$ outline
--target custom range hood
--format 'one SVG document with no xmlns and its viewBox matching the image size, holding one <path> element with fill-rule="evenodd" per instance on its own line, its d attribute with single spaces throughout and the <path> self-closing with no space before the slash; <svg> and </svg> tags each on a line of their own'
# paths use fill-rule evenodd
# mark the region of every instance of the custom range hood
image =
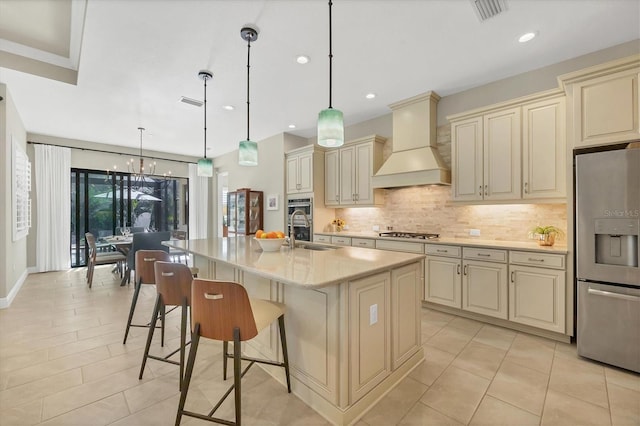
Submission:
<svg viewBox="0 0 640 426">
<path fill-rule="evenodd" d="M 389 105 L 393 114 L 393 144 L 392 153 L 372 178 L 373 188 L 387 188 L 420 185 L 450 185 L 451 179 L 450 171 L 436 148 L 436 106 L 440 98 L 435 92 L 429 92 Z"/>
</svg>

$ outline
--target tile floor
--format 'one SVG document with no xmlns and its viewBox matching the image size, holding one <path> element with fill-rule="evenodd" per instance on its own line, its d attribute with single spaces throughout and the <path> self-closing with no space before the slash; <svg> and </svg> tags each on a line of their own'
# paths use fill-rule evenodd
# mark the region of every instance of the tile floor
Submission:
<svg viewBox="0 0 640 426">
<path fill-rule="evenodd" d="M 86 287 L 83 270 L 30 275 L 10 308 L 0 311 L 0 425 L 173 425 L 179 395 L 176 366 L 150 360 L 142 381 L 138 376 L 147 329 L 133 328 L 126 346 L 122 344 L 123 332 L 132 294 L 132 287 L 119 287 L 117 279 L 107 266 L 97 268 L 92 291 Z M 640 375 L 578 358 L 574 345 L 564 344 L 425 309 L 422 316 L 422 327 L 425 361 L 364 416 L 356 425 L 635 425 L 640 425 Z M 326 421 L 256 366 L 243 380 L 243 421 L 250 425 L 326 425 Z M 205 411 L 227 385 L 220 381 L 220 344 L 205 343 L 201 347 L 187 405 L 189 409 Z M 136 321 L 145 321 L 150 315 L 155 296 L 155 288 L 142 289 Z M 179 314 L 168 316 L 167 348 L 177 348 Z M 183 425 L 210 424 L 196 419 L 184 418 Z M 231 412 L 231 403 L 221 408 L 223 414 Z M 158 343 L 154 342 L 153 350 L 162 351 Z"/>
</svg>

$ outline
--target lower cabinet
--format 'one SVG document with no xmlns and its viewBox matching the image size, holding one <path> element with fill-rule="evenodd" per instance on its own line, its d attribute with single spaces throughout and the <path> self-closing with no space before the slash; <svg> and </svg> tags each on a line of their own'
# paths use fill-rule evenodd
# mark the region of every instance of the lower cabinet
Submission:
<svg viewBox="0 0 640 426">
<path fill-rule="evenodd" d="M 512 255 L 510 270 L 509 295 L 509 320 L 523 324 L 561 333 L 565 333 L 565 285 L 564 256 L 516 252 L 522 256 Z M 513 265 L 513 261 L 523 263 L 540 264 L 549 265 L 549 267 Z"/>
<path fill-rule="evenodd" d="M 351 359 L 350 396 L 349 400 L 353 403 L 361 398 L 375 387 L 391 373 L 391 349 L 387 343 L 390 339 L 390 314 L 391 302 L 390 298 L 391 278 L 389 273 L 382 273 L 354 281 L 349 282 L 349 328 L 352 333 L 349 340 L 349 351 Z"/>
<path fill-rule="evenodd" d="M 396 369 L 417 352 L 421 346 L 421 291 L 421 263 L 415 263 L 395 269 L 391 272 L 391 316 L 392 338 L 392 370 Z"/>
<path fill-rule="evenodd" d="M 462 309 L 502 319 L 508 319 L 507 278 L 507 251 L 503 250 L 467 247 L 463 247 L 463 256 L 462 303 Z"/>
<path fill-rule="evenodd" d="M 426 277 L 425 300 L 436 303 L 457 308 L 461 308 L 461 260 L 459 259 L 434 256 L 427 256 L 425 269 L 426 273 Z"/>
</svg>

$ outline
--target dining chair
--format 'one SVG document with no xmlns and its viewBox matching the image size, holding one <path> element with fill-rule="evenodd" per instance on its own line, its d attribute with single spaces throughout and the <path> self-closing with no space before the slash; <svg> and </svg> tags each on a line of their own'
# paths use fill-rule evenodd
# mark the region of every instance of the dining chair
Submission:
<svg viewBox="0 0 640 426">
<path fill-rule="evenodd" d="M 162 245 L 162 242 L 170 240 L 171 236 L 170 231 L 163 231 L 161 232 L 137 232 L 132 234 L 132 243 L 129 252 L 128 250 L 125 274 L 126 282 L 129 283 L 131 271 L 135 271 L 136 263 L 135 253 L 139 250 L 143 249 L 146 250 L 161 250 L 169 253 L 169 247 Z"/>
<path fill-rule="evenodd" d="M 179 390 L 181 388 L 184 372 L 187 329 L 187 315 L 190 304 L 192 276 L 188 266 L 179 263 L 156 261 L 154 265 L 156 289 L 157 293 L 156 301 L 152 315 L 143 358 L 138 379 L 142 379 L 146 363 L 149 358 L 168 363 L 179 365 Z M 165 356 L 149 355 L 150 348 L 159 314 L 168 306 L 181 306 L 180 347 Z M 179 362 L 169 359 L 179 351 Z"/>
<path fill-rule="evenodd" d="M 86 277 L 89 288 L 92 288 L 92 284 L 95 267 L 97 265 L 116 264 L 118 270 L 121 275 L 123 273 L 124 265 L 127 259 L 122 253 L 116 252 L 102 252 L 98 253 L 96 243 L 95 237 L 91 232 L 85 233 L 85 238 L 88 248 L 87 271 Z"/>
<path fill-rule="evenodd" d="M 241 425 L 241 379 L 255 362 L 284 367 L 288 393 L 291 393 L 290 375 L 284 323 L 285 305 L 273 301 L 249 298 L 245 288 L 240 284 L 232 282 L 207 280 L 198 278 L 193 280 L 191 290 L 191 346 L 182 384 L 181 393 L 175 424 L 179 425 L 183 415 L 229 425 Z M 233 383 L 207 415 L 185 410 L 184 408 L 192 375 L 199 343 L 201 337 L 223 342 L 223 379 L 226 380 L 227 362 L 229 358 L 233 358 Z M 259 332 L 278 319 L 283 362 L 257 358 L 241 356 L 241 342 L 247 341 L 257 336 Z M 213 416 L 215 412 L 232 392 L 234 392 L 235 410 L 235 422 Z M 233 341 L 233 354 L 228 353 L 228 341 Z M 250 362 L 241 373 L 241 360 Z"/>
<path fill-rule="evenodd" d="M 123 344 L 125 344 L 129 333 L 130 327 L 149 327 L 149 324 L 144 325 L 140 324 L 132 324 L 134 313 L 142 284 L 155 285 L 155 274 L 154 265 L 156 261 L 170 261 L 170 257 L 167 251 L 161 250 L 152 250 L 140 249 L 135 252 L 136 266 L 135 273 L 134 292 L 124 335 Z M 164 346 L 164 337 L 165 309 L 161 309 L 161 345 Z M 134 234 L 134 237 L 139 234 Z"/>
</svg>

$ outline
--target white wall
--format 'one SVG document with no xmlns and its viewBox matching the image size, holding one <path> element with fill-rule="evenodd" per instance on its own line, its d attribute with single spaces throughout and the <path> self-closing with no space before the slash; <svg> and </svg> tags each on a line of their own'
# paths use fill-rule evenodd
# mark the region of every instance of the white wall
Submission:
<svg viewBox="0 0 640 426">
<path fill-rule="evenodd" d="M 0 239 L 1 243 L 0 248 L 0 307 L 6 307 L 10 302 L 27 275 L 27 238 L 23 238 L 17 241 L 12 241 L 12 169 L 11 165 L 12 153 L 12 135 L 19 141 L 22 148 L 26 153 L 26 132 L 22 121 L 6 85 L 0 83 L 0 95 L 3 99 L 0 103 L 0 150 L 0 165 L 0 212 Z M 31 198 L 35 198 L 35 193 L 32 188 Z M 32 220 L 36 217 L 32 211 Z M 33 234 L 32 228 L 29 235 Z"/>
</svg>

